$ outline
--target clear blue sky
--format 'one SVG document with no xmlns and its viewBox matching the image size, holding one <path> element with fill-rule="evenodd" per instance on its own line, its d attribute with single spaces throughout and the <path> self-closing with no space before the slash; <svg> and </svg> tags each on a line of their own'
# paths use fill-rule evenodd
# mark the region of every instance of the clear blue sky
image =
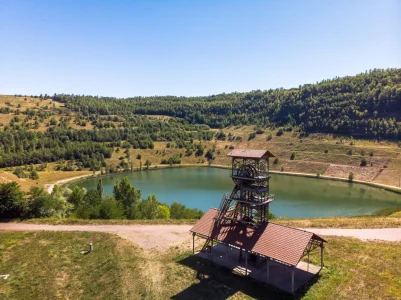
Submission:
<svg viewBox="0 0 401 300">
<path fill-rule="evenodd" d="M 90 1 L 72 0 L 64 1 L 0 0 L 0 94 L 13 94 L 68 93 L 123 97 L 139 95 L 203 95 L 283 87 L 287 88 L 338 76 L 352 75 L 375 68 L 401 67 L 401 0 L 287 1 L 221 1 L 215 0 L 196 1 L 192 0 L 182 1 Z"/>
</svg>

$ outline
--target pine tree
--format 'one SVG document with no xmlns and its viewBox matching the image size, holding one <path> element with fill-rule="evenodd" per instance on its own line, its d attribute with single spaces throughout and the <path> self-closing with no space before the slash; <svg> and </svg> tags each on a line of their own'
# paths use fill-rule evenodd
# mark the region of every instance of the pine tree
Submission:
<svg viewBox="0 0 401 300">
<path fill-rule="evenodd" d="M 103 186 L 102 179 L 99 179 L 97 186 L 97 190 L 99 194 L 100 198 L 104 197 L 103 196 L 103 192 L 104 188 Z"/>
</svg>

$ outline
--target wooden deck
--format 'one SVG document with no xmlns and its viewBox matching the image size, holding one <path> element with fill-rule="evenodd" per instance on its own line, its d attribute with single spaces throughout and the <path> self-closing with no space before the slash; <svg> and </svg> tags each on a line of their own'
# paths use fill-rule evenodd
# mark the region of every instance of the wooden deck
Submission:
<svg viewBox="0 0 401 300">
<path fill-rule="evenodd" d="M 246 260 L 246 254 L 243 250 L 240 261 L 240 250 L 223 244 L 219 244 L 212 247 L 211 253 L 203 252 L 196 253 L 196 255 L 203 258 L 211 261 L 215 264 L 222 266 L 231 270 L 235 274 L 242 276 L 248 276 L 262 283 L 268 284 L 287 292 L 293 293 L 308 282 L 312 278 L 319 273 L 320 267 L 318 266 L 301 262 L 294 268 L 260 257 L 251 261 L 250 256 L 248 256 L 248 260 Z M 292 273 L 294 270 L 294 280 L 292 283 Z"/>
</svg>

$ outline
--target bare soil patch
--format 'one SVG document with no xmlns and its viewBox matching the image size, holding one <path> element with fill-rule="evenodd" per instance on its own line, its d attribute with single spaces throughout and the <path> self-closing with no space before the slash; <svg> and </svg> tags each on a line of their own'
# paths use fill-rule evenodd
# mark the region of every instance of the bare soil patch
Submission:
<svg viewBox="0 0 401 300">
<path fill-rule="evenodd" d="M 352 172 L 355 180 L 368 181 L 372 181 L 379 173 L 381 169 L 382 168 L 374 167 L 362 167 L 342 165 L 330 164 L 324 174 L 326 176 L 345 178 L 348 178 L 349 174 Z"/>
</svg>

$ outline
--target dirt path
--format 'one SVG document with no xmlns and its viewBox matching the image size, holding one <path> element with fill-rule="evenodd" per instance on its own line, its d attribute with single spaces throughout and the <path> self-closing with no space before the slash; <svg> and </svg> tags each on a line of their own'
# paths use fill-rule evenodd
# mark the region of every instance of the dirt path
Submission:
<svg viewBox="0 0 401 300">
<path fill-rule="evenodd" d="M 103 232 L 116 234 L 123 238 L 133 242 L 142 248 L 147 249 L 158 248 L 162 249 L 174 245 L 179 245 L 185 242 L 191 243 L 191 236 L 189 232 L 192 225 L 43 225 L 20 223 L 0 223 L 0 230 L 11 231 L 38 231 L 42 230 L 49 231 L 82 231 Z M 319 229 L 313 228 L 311 229 L 303 229 L 324 236 L 344 236 L 357 238 L 364 241 L 369 240 L 401 241 L 401 228 L 371 229 Z"/>
<path fill-rule="evenodd" d="M 80 231 L 103 232 L 116 234 L 135 243 L 140 247 L 145 249 L 156 248 L 165 248 L 174 245 L 178 245 L 187 240 L 191 240 L 189 230 L 194 225 L 43 225 L 20 223 L 0 223 L 0 230 L 13 231 Z"/>
<path fill-rule="evenodd" d="M 309 229 L 303 229 L 315 233 L 318 235 L 327 236 L 335 236 L 354 237 L 364 241 L 371 240 L 396 241 L 401 241 L 401 228 L 392 228 L 370 229 L 338 229 L 330 228 L 322 229 L 313 228 Z"/>
<path fill-rule="evenodd" d="M 55 185 L 59 185 L 67 182 L 81 178 L 93 176 L 92 174 L 88 174 L 86 175 L 82 175 L 69 178 L 63 179 L 51 184 L 46 184 L 45 187 L 48 193 L 51 194 L 53 190 Z"/>
</svg>

